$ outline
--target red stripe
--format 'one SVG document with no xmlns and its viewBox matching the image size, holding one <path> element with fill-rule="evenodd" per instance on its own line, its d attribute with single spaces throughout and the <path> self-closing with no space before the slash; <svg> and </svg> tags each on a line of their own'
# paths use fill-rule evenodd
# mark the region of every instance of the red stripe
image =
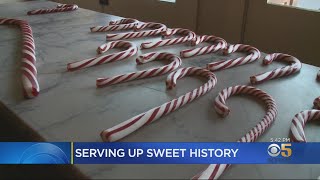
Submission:
<svg viewBox="0 0 320 180">
<path fill-rule="evenodd" d="M 155 117 L 158 113 L 160 109 L 160 107 L 159 107 L 155 109 L 152 114 L 144 125 L 151 123 L 154 119 Z"/>
<path fill-rule="evenodd" d="M 86 60 L 77 61 L 72 63 L 68 63 L 67 68 L 69 71 L 72 71 L 80 69 L 84 67 L 90 63 L 97 58 L 91 58 L 90 60 L 89 58 L 87 62 L 82 64 L 75 67 L 70 67 L 72 66 L 76 63 L 81 62 Z"/>
<path fill-rule="evenodd" d="M 299 130 L 297 131 L 302 138 L 305 143 L 306 141 L 306 140 L 304 136 L 303 137 L 303 133 L 302 135 L 301 132 Z M 296 128 L 297 130 L 298 128 L 297 129 L 298 125 L 297 125 L 296 121 L 292 121 L 293 124 Z M 296 141 L 298 141 L 297 138 Z M 302 126 L 304 126 L 303 124 Z M 299 139 L 299 141 L 300 141 L 300 140 Z"/>
<path fill-rule="evenodd" d="M 37 89 L 37 87 L 36 83 L 32 77 L 28 72 L 24 71 L 23 70 L 23 75 L 27 77 L 31 83 L 32 87 L 32 89 Z M 25 91 L 26 89 L 25 88 L 27 87 L 24 86 Z"/>
<path fill-rule="evenodd" d="M 220 165 L 221 164 L 217 164 L 210 176 L 209 179 L 214 179 L 214 178 L 216 175 L 219 169 Z"/>
<path fill-rule="evenodd" d="M 142 114 L 133 120 L 126 124 L 120 127 L 109 132 L 108 133 L 107 135 L 109 136 L 116 133 L 128 128 L 134 124 L 141 119 L 141 116 L 142 118 L 145 114 L 146 113 Z"/>
</svg>

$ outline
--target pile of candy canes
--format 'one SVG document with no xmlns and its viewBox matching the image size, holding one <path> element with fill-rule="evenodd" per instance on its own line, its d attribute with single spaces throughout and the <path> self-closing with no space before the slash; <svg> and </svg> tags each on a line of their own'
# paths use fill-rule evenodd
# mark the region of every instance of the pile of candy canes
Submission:
<svg viewBox="0 0 320 180">
<path fill-rule="evenodd" d="M 157 23 L 148 23 L 140 22 L 134 19 L 120 19 L 122 20 L 112 22 L 108 25 L 102 26 L 91 27 L 91 32 L 95 32 L 133 29 L 135 31 L 144 29 L 146 27 L 152 28 L 152 30 L 113 34 L 107 34 L 107 40 L 112 40 L 136 38 L 151 36 L 162 35 L 163 39 L 155 42 L 143 42 L 140 46 L 141 49 L 148 49 L 177 44 L 186 43 L 195 46 L 203 42 L 213 43 L 210 45 L 192 48 L 180 52 L 180 58 L 176 55 L 168 53 L 163 53 L 153 52 L 141 55 L 136 60 L 138 64 L 148 62 L 157 59 L 167 59 L 171 61 L 171 64 L 162 67 L 105 78 L 98 78 L 96 82 L 97 87 L 101 87 L 137 79 L 162 75 L 171 71 L 167 78 L 166 83 L 168 89 L 175 87 L 177 79 L 182 78 L 187 75 L 196 75 L 205 77 L 209 80 L 205 84 L 198 88 L 166 103 L 135 116 L 113 127 L 103 130 L 100 134 L 103 141 L 110 142 L 118 141 L 144 126 L 151 123 L 204 95 L 214 88 L 217 82 L 217 78 L 212 72 L 226 69 L 254 62 L 258 60 L 261 56 L 260 51 L 256 48 L 249 45 L 241 44 L 229 44 L 222 38 L 211 35 L 197 35 L 193 32 L 187 29 L 178 28 L 170 29 L 164 25 Z M 275 120 L 278 111 L 275 100 L 267 92 L 251 86 L 242 86 L 240 85 L 227 88 L 221 91 L 214 102 L 214 106 L 217 113 L 224 117 L 228 115 L 230 111 L 226 104 L 226 99 L 233 95 L 246 94 L 254 96 L 266 103 L 267 112 L 261 121 L 246 134 L 237 141 L 240 142 L 254 142 L 270 127 Z M 272 53 L 264 57 L 263 64 L 266 65 L 270 64 L 274 61 L 281 61 L 288 62 L 290 65 L 252 76 L 249 79 L 251 84 L 255 84 L 262 83 L 269 80 L 293 74 L 299 72 L 302 67 L 301 62 L 293 56 L 281 53 Z M 209 63 L 206 68 L 193 67 L 179 68 L 181 64 L 181 58 L 188 58 L 222 51 L 224 55 L 230 54 L 236 52 L 243 52 L 248 54 L 242 57 Z M 306 122 L 310 120 L 320 118 L 320 110 L 306 110 L 297 114 L 292 121 L 291 130 L 292 141 L 297 142 L 306 142 L 303 129 Z M 218 179 L 230 165 L 224 164 L 213 164 L 193 178 L 194 179 Z M 320 96 L 314 100 L 314 107 L 320 109 Z M 171 38 L 167 38 L 177 33 L 181 37 Z M 320 70 L 317 77 L 320 81 Z"/>
<path fill-rule="evenodd" d="M 103 130 L 100 134 L 103 141 L 112 142 L 122 139 L 146 125 L 151 123 L 191 102 L 204 95 L 214 88 L 217 83 L 217 78 L 213 72 L 251 63 L 257 61 L 261 56 L 260 50 L 252 46 L 243 44 L 229 44 L 222 38 L 211 35 L 197 35 L 191 30 L 180 28 L 176 28 L 170 29 L 164 24 L 152 22 L 141 22 L 135 19 L 129 18 L 125 18 L 116 21 L 112 21 L 107 25 L 97 26 L 89 28 L 91 32 L 108 32 L 115 31 L 130 30 L 133 32 L 111 33 L 106 34 L 106 38 L 109 42 L 103 44 L 97 48 L 98 56 L 91 58 L 68 63 L 67 68 L 68 71 L 74 71 L 89 67 L 117 61 L 123 61 L 138 54 L 138 46 L 128 40 L 134 38 L 139 38 L 151 36 L 162 36 L 161 40 L 153 42 L 143 42 L 139 47 L 142 49 L 155 49 L 159 47 L 167 46 L 186 43 L 192 46 L 197 46 L 204 42 L 211 43 L 209 45 L 182 50 L 179 55 L 165 52 L 155 52 L 139 55 L 136 59 L 137 65 L 146 63 L 156 60 L 168 60 L 170 63 L 161 67 L 109 77 L 97 78 L 96 85 L 98 88 L 139 79 L 155 77 L 170 73 L 167 77 L 166 84 L 167 88 L 171 89 L 175 87 L 178 79 L 188 76 L 197 76 L 204 77 L 208 80 L 202 86 L 166 103 L 135 116 L 113 127 Z M 266 113 L 262 120 L 247 133 L 237 141 L 240 142 L 254 142 L 270 127 L 275 120 L 278 111 L 275 100 L 266 92 L 255 87 L 242 85 L 225 88 L 219 93 L 214 102 L 214 107 L 217 113 L 224 117 L 230 113 L 230 110 L 226 104 L 226 100 L 233 95 L 238 95 L 242 94 L 254 96 L 264 102 L 266 106 Z M 0 20 L 0 25 L 17 25 L 22 30 L 22 82 L 24 91 L 24 95 L 28 98 L 33 98 L 39 94 L 39 84 L 37 80 L 37 75 L 35 51 L 35 46 L 31 28 L 26 21 L 14 19 L 8 19 L 4 18 Z M 263 64 L 266 65 L 270 64 L 274 61 L 284 61 L 290 65 L 252 76 L 249 79 L 252 85 L 265 82 L 269 80 L 298 73 L 302 67 L 301 62 L 295 57 L 287 54 L 279 53 L 272 53 L 264 57 Z M 320 96 L 313 101 L 314 106 L 314 110 L 305 110 L 296 114 L 292 120 L 290 131 L 290 135 L 293 142 L 306 142 L 304 127 L 307 122 L 311 120 L 320 118 Z M 182 58 L 188 58 L 217 52 L 222 51 L 224 55 L 230 54 L 236 52 L 241 52 L 246 53 L 246 56 L 220 61 L 209 63 L 205 68 L 197 67 L 188 67 L 180 68 L 182 64 Z M 226 164 L 212 164 L 192 179 L 218 179 L 230 165 Z M 52 9 L 40 9 L 30 11 L 26 14 L 31 15 L 73 11 L 78 9 L 77 5 L 62 4 Z M 122 51 L 105 55 L 100 55 L 114 48 L 118 48 Z M 316 78 L 320 81 L 320 70 Z M 171 37 L 176 34 L 180 37 Z"/>
</svg>

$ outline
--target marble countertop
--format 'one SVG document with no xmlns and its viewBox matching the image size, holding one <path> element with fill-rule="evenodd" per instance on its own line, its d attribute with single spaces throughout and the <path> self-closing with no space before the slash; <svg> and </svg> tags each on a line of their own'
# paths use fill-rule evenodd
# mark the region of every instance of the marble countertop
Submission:
<svg viewBox="0 0 320 180">
<path fill-rule="evenodd" d="M 21 43 L 21 34 L 18 28 L 7 26 L 0 26 L 0 50 L 1 54 L 0 63 L 0 101 L 13 113 L 48 141 L 90 141 L 97 142 L 101 141 L 99 134 L 101 130 L 111 127 L 136 115 L 166 102 L 200 86 L 205 81 L 192 77 L 184 78 L 178 82 L 177 88 L 173 90 L 166 90 L 165 81 L 166 75 L 158 77 L 134 81 L 98 89 L 94 86 L 97 77 L 111 76 L 162 65 L 166 62 L 157 61 L 137 66 L 135 62 L 135 56 L 123 61 L 105 64 L 73 72 L 66 72 L 67 63 L 96 56 L 96 48 L 105 42 L 105 33 L 90 33 L 89 27 L 97 25 L 105 25 L 111 20 L 120 19 L 120 17 L 96 12 L 80 8 L 76 11 L 41 15 L 27 16 L 26 12 L 34 9 L 55 7 L 56 3 L 50 2 L 37 1 L 31 2 L 4 4 L 0 5 L 0 17 L 15 18 L 27 20 L 32 27 L 35 39 L 38 76 L 41 92 L 37 98 L 29 100 L 23 99 L 20 79 Z M 197 100 L 126 137 L 121 141 L 128 142 L 232 142 L 237 140 L 260 121 L 265 112 L 264 106 L 255 98 L 246 96 L 233 97 L 227 102 L 232 111 L 227 118 L 222 118 L 216 114 L 213 108 L 213 101 L 219 91 L 229 86 L 249 84 L 249 76 L 271 70 L 284 64 L 276 62 L 268 66 L 262 66 L 262 59 L 254 63 L 217 72 L 218 83 L 212 91 Z M 320 94 L 319 84 L 315 78 L 319 68 L 304 63 L 301 72 L 291 76 L 269 81 L 255 86 L 271 94 L 276 101 L 279 109 L 279 113 L 275 122 L 272 126 L 258 141 L 267 143 L 272 138 L 279 138 L 288 137 L 291 120 L 296 113 L 302 110 L 311 109 L 314 98 Z M 201 171 L 207 165 L 76 165 L 79 169 L 91 178 L 189 178 Z M 234 165 L 221 178 L 265 178 L 269 179 L 276 178 L 318 178 L 320 165 Z M 209 62 L 242 56 L 237 52 L 226 57 L 218 53 L 183 59 L 183 67 L 194 66 L 204 67 Z M 310 124 L 306 125 L 306 136 L 309 141 L 320 141 L 319 130 L 319 124 Z M 180 50 L 190 48 L 186 45 L 175 45 L 151 50 L 139 50 L 138 55 L 153 51 L 164 51 L 178 54 Z M 138 45 L 142 42 L 160 39 L 160 37 L 135 39 L 131 41 Z"/>
</svg>

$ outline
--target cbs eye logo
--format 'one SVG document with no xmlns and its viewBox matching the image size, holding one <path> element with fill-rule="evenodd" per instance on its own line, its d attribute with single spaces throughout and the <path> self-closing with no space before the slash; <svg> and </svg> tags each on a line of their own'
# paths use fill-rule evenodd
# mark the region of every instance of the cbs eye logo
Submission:
<svg viewBox="0 0 320 180">
<path fill-rule="evenodd" d="M 20 159 L 20 164 L 69 164 L 69 162 L 68 158 L 62 149 L 55 145 L 50 143 L 37 143 L 27 148 L 23 153 Z"/>
<path fill-rule="evenodd" d="M 280 153 L 282 157 L 290 157 L 292 154 L 291 144 L 289 143 L 287 144 L 281 144 L 281 149 L 280 146 L 277 144 L 273 144 L 269 145 L 267 150 L 269 155 L 272 157 L 276 157 L 280 155 Z"/>
</svg>

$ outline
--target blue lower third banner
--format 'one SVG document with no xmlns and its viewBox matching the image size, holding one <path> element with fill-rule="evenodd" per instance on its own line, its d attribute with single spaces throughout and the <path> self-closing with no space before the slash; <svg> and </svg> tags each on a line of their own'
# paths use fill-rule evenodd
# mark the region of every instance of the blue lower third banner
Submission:
<svg viewBox="0 0 320 180">
<path fill-rule="evenodd" d="M 173 143 L 168 143 L 74 143 L 74 163 L 77 164 L 316 164 L 320 163 L 320 143 Z"/>
<path fill-rule="evenodd" d="M 93 164 L 320 164 L 320 143 L 172 143 L 174 142 L 166 143 L 90 143 L 76 142 L 72 143 L 68 142 L 49 143 L 45 142 L 0 142 L 0 164 Z"/>
<path fill-rule="evenodd" d="M 72 152 L 71 143 L 67 142 L 50 143 L 36 142 L 0 142 L 0 164 L 71 164 L 72 155 L 71 157 Z"/>
</svg>

